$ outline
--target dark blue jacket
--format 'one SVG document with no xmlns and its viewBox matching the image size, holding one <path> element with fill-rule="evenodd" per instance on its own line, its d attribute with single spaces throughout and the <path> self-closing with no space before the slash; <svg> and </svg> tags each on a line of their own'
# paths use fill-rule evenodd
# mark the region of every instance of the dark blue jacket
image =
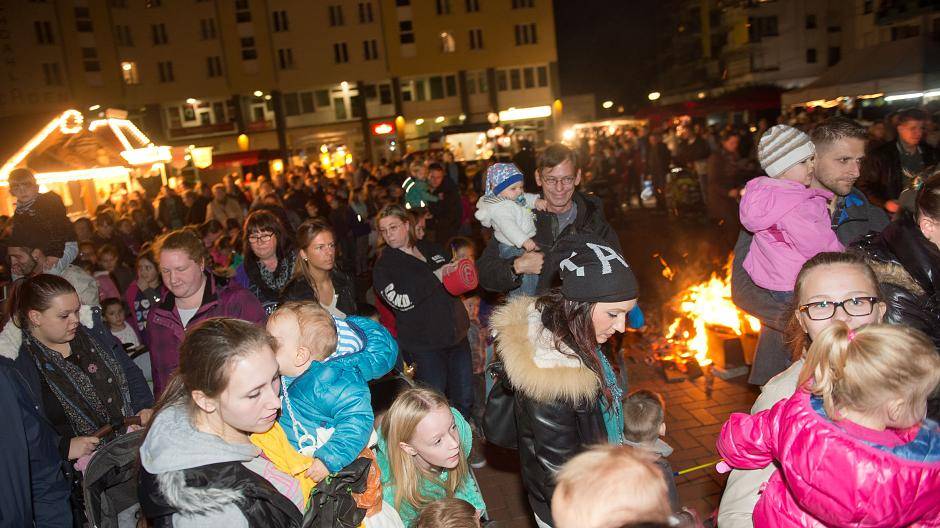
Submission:
<svg viewBox="0 0 940 528">
<path fill-rule="evenodd" d="M 72 524 L 72 515 L 69 503 L 70 485 L 63 472 L 63 462 L 58 450 L 58 438 L 52 426 L 41 412 L 41 401 L 39 393 L 31 390 L 23 377 L 15 368 L 12 359 L 0 356 L 0 407 L 3 411 L 4 426 L 0 430 L 0 528 L 18 528 L 32 526 L 69 528 Z"/>
</svg>

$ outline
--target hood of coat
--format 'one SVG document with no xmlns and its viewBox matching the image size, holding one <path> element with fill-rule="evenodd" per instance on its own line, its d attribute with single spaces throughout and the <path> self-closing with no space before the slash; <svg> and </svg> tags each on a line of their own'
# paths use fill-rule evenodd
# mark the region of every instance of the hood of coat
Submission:
<svg viewBox="0 0 940 528">
<path fill-rule="evenodd" d="M 140 461 L 145 470 L 155 476 L 160 491 L 168 503 L 183 513 L 197 513 L 219 508 L 225 504 L 238 502 L 242 497 L 242 492 L 238 489 L 211 487 L 194 487 L 187 484 L 184 470 L 224 462 L 248 462 L 260 455 L 261 450 L 252 444 L 231 444 L 214 435 L 197 430 L 193 425 L 185 405 L 174 405 L 164 409 L 157 414 L 140 449 Z"/>
<path fill-rule="evenodd" d="M 906 269 L 900 264 L 896 262 L 873 260 L 875 259 L 868 259 L 869 264 L 875 273 L 879 283 L 893 285 L 908 291 L 917 296 L 922 296 L 925 292 Z"/>
<path fill-rule="evenodd" d="M 582 363 L 566 345 L 561 345 L 569 354 L 563 353 L 556 348 L 552 333 L 542 325 L 540 312 L 536 311 L 534 298 L 518 297 L 501 306 L 491 317 L 491 327 L 495 337 L 497 354 L 502 358 L 511 386 L 533 400 L 545 402 L 563 401 L 575 404 L 590 401 L 597 397 L 600 385 L 596 374 Z"/>
<path fill-rule="evenodd" d="M 820 210 L 824 210 L 826 204 L 835 196 L 831 191 L 820 189 L 808 188 L 797 182 L 767 177 L 757 177 L 747 182 L 742 200 L 742 205 L 740 214 L 742 223 L 748 230 L 753 232 L 769 229 L 778 223 L 795 209 L 812 199 L 820 202 Z"/>
<path fill-rule="evenodd" d="M 6 357 L 13 360 L 17 359 L 22 342 L 22 330 L 9 320 L 0 333 L 0 356 Z M 80 306 L 79 316 L 81 324 L 87 328 L 92 329 L 94 325 L 94 310 L 100 310 L 99 308 L 90 306 L 84 304 Z"/>
</svg>

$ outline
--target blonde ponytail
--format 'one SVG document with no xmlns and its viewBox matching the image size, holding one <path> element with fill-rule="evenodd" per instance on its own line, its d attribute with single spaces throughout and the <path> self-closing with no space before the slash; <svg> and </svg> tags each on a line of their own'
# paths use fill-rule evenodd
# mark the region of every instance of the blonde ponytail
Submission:
<svg viewBox="0 0 940 528">
<path fill-rule="evenodd" d="M 928 337 L 918 330 L 902 325 L 872 324 L 853 331 L 843 322 L 836 322 L 820 332 L 806 354 L 804 366 L 799 377 L 799 386 L 822 398 L 826 413 L 831 419 L 840 420 L 840 409 L 849 409 L 864 413 L 876 412 L 891 400 L 900 399 L 908 403 L 908 413 L 912 423 L 923 418 L 924 404 L 940 382 L 940 358 Z"/>
</svg>

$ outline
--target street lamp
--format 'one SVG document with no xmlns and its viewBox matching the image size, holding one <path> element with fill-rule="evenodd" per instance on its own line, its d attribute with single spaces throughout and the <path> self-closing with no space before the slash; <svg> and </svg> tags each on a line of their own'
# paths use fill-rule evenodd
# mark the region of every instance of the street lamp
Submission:
<svg viewBox="0 0 940 528">
<path fill-rule="evenodd" d="M 602 102 L 602 107 L 605 109 L 609 109 L 613 107 L 614 104 L 613 101 L 609 100 Z"/>
<path fill-rule="evenodd" d="M 648 98 L 650 101 L 654 101 L 658 100 L 661 96 L 661 92 L 655 91 L 648 94 Z"/>
</svg>

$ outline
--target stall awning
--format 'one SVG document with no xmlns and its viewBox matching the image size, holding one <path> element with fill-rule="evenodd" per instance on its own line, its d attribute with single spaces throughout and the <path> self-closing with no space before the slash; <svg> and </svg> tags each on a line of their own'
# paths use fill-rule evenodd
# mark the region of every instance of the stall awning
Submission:
<svg viewBox="0 0 940 528">
<path fill-rule="evenodd" d="M 781 89 L 775 86 L 751 86 L 729 92 L 716 97 L 690 101 L 661 106 L 648 106 L 641 109 L 636 113 L 636 117 L 656 121 L 676 116 L 687 115 L 694 117 L 703 117 L 713 114 L 744 110 L 755 111 L 779 108 L 780 102 Z"/>
<path fill-rule="evenodd" d="M 887 94 L 922 91 L 933 88 L 940 79 L 940 45 L 928 38 L 909 38 L 862 49 L 848 55 L 838 64 L 830 68 L 815 81 L 800 89 L 786 92 L 782 96 L 784 107 L 819 100 L 829 100 L 844 96 L 851 97 L 881 93 Z"/>
</svg>

